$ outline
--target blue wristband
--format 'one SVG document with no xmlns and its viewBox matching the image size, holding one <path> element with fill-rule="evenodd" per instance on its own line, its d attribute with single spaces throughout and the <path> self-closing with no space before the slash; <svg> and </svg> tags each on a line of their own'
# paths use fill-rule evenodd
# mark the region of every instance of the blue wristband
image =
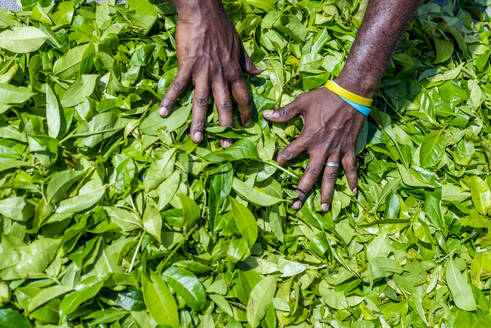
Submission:
<svg viewBox="0 0 491 328">
<path fill-rule="evenodd" d="M 343 97 L 339 96 L 342 99 L 347 103 L 350 105 L 365 116 L 367 116 L 370 114 L 371 110 L 370 108 L 353 102 Z"/>
<path fill-rule="evenodd" d="M 370 114 L 371 110 L 370 108 L 356 103 L 347 99 L 343 97 L 338 95 L 343 100 L 354 108 L 365 116 L 367 116 Z M 333 83 L 337 85 L 337 83 L 333 81 Z"/>
</svg>

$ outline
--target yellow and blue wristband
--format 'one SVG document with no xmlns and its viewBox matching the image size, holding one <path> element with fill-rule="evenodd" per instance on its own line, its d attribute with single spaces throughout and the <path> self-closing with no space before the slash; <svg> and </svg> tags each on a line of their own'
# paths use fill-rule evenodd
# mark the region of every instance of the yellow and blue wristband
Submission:
<svg viewBox="0 0 491 328">
<path fill-rule="evenodd" d="M 337 95 L 347 103 L 365 116 L 368 116 L 372 110 L 368 107 L 372 105 L 373 99 L 366 98 L 355 94 L 341 87 L 335 82 L 331 80 L 326 83 L 325 87 L 329 90 Z"/>
</svg>

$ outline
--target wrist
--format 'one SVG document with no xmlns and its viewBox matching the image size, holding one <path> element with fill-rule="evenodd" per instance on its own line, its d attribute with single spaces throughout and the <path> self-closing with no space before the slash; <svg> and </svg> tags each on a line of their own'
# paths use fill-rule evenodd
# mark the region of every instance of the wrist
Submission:
<svg viewBox="0 0 491 328">
<path fill-rule="evenodd" d="M 346 67 L 334 81 L 340 86 L 345 89 L 360 96 L 367 98 L 373 98 L 377 88 L 378 83 L 378 79 L 372 76 L 368 73 L 360 72 L 351 70 Z"/>
<path fill-rule="evenodd" d="M 182 18 L 186 18 L 205 17 L 218 11 L 223 10 L 223 7 L 220 0 L 171 0 L 172 4 L 175 6 L 179 17 Z"/>
</svg>

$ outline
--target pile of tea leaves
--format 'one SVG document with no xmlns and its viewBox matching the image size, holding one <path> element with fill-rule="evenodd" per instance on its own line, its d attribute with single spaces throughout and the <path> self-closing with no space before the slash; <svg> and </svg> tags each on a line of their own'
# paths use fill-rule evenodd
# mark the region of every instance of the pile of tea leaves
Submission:
<svg viewBox="0 0 491 328">
<path fill-rule="evenodd" d="M 120 6 L 109 0 L 100 5 L 83 1 L 21 0 L 24 11 L 17 13 L 0 10 L 0 327 L 265 327 L 489 327 L 491 276 L 490 106 L 491 102 L 491 20 L 483 10 L 491 1 L 451 1 L 443 7 L 427 1 L 421 7 L 401 41 L 380 86 L 372 114 L 363 127 L 358 142 L 359 194 L 353 195 L 341 171 L 330 210 L 324 215 L 320 208 L 320 185 L 316 186 L 299 212 L 290 209 L 296 186 L 309 159 L 305 155 L 284 169 L 274 161 L 275 153 L 297 137 L 302 127 L 300 119 L 287 124 L 271 124 L 262 118 L 261 111 L 278 107 L 340 74 L 368 1 L 349 0 L 226 0 L 222 1 L 252 59 L 265 70 L 257 77 L 246 76 L 256 111 L 253 127 L 242 128 L 237 120 L 235 128 L 221 128 L 211 98 L 205 138 L 198 146 L 189 139 L 193 88 L 189 88 L 168 118 L 162 119 L 157 112 L 158 105 L 178 69 L 175 48 L 176 11 L 168 1 L 131 0 Z M 235 139 L 234 145 L 223 151 L 219 137 Z"/>
</svg>

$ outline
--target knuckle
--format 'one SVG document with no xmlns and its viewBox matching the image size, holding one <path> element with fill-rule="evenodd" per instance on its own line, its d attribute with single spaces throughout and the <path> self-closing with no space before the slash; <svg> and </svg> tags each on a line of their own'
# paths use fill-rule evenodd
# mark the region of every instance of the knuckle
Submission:
<svg viewBox="0 0 491 328">
<path fill-rule="evenodd" d="M 332 196 L 332 194 L 328 191 L 322 191 L 321 194 L 321 201 L 324 203 L 331 204 Z"/>
<path fill-rule="evenodd" d="M 196 100 L 196 104 L 200 106 L 207 106 L 208 104 L 208 99 L 205 97 L 197 97 Z"/>
<path fill-rule="evenodd" d="M 224 74 L 222 73 L 226 70 L 225 65 L 224 63 L 220 62 L 219 63 L 217 66 L 218 71 L 220 74 Z"/>
<path fill-rule="evenodd" d="M 171 88 L 175 91 L 181 91 L 183 89 L 183 85 L 180 81 L 176 80 L 174 80 L 171 85 Z"/>
<path fill-rule="evenodd" d="M 352 157 L 348 157 L 343 160 L 343 166 L 347 172 L 356 174 L 358 169 L 357 167 L 356 160 Z"/>
<path fill-rule="evenodd" d="M 334 135 L 338 135 L 344 131 L 345 129 L 345 127 L 335 124 L 330 127 L 330 129 L 332 134 Z"/>
<path fill-rule="evenodd" d="M 278 155 L 278 159 L 281 161 L 289 161 L 291 160 L 293 156 L 291 152 L 288 150 L 282 150 Z"/>
<path fill-rule="evenodd" d="M 320 172 L 320 170 L 316 168 L 311 168 L 311 167 L 306 169 L 305 174 L 310 175 L 308 176 L 314 177 L 318 176 Z"/>
<path fill-rule="evenodd" d="M 323 138 L 321 144 L 322 142 L 323 147 L 327 150 L 331 150 L 333 152 L 337 150 L 335 149 L 333 149 L 333 139 L 334 139 L 332 135 L 329 134 Z"/>
<path fill-rule="evenodd" d="M 300 199 L 304 199 L 307 193 L 307 192 L 299 188 L 297 188 L 296 191 Z"/>
<path fill-rule="evenodd" d="M 227 79 L 231 85 L 232 84 L 239 82 L 242 78 L 242 76 L 237 74 L 229 74 L 227 78 Z"/>
<path fill-rule="evenodd" d="M 283 107 L 279 109 L 278 109 L 277 113 L 276 111 L 278 117 L 280 118 L 284 118 L 286 116 L 286 112 L 284 108 Z"/>
<path fill-rule="evenodd" d="M 333 172 L 328 172 L 330 173 L 326 173 L 326 179 L 331 180 L 336 180 L 337 178 L 337 173 Z"/>
<path fill-rule="evenodd" d="M 330 150 L 332 154 L 336 154 L 339 157 L 342 152 L 342 147 L 341 142 L 340 140 L 336 138 L 332 138 L 331 140 L 330 138 Z"/>
<path fill-rule="evenodd" d="M 222 105 L 221 107 L 220 105 L 220 109 L 226 111 L 231 111 L 233 109 L 233 105 L 231 101 L 229 100 L 225 101 Z"/>
<path fill-rule="evenodd" d="M 200 121 L 193 122 L 193 129 L 199 131 L 203 130 L 205 126 L 205 123 L 203 121 L 199 120 Z"/>
<path fill-rule="evenodd" d="M 227 79 L 230 83 L 234 83 L 239 81 L 242 79 L 242 75 L 240 67 L 239 69 L 236 65 L 229 65 L 227 69 L 225 70 Z"/>
<path fill-rule="evenodd" d="M 250 106 L 252 104 L 252 100 L 250 95 L 248 93 L 244 92 L 244 93 L 240 98 L 240 104 L 244 106 Z"/>
<path fill-rule="evenodd" d="M 307 141 L 311 141 L 317 138 L 317 133 L 310 131 L 306 131 L 304 136 Z"/>
<path fill-rule="evenodd" d="M 308 96 L 304 93 L 302 94 L 301 94 L 295 98 L 295 102 L 297 105 L 304 104 L 306 101 Z"/>
</svg>

